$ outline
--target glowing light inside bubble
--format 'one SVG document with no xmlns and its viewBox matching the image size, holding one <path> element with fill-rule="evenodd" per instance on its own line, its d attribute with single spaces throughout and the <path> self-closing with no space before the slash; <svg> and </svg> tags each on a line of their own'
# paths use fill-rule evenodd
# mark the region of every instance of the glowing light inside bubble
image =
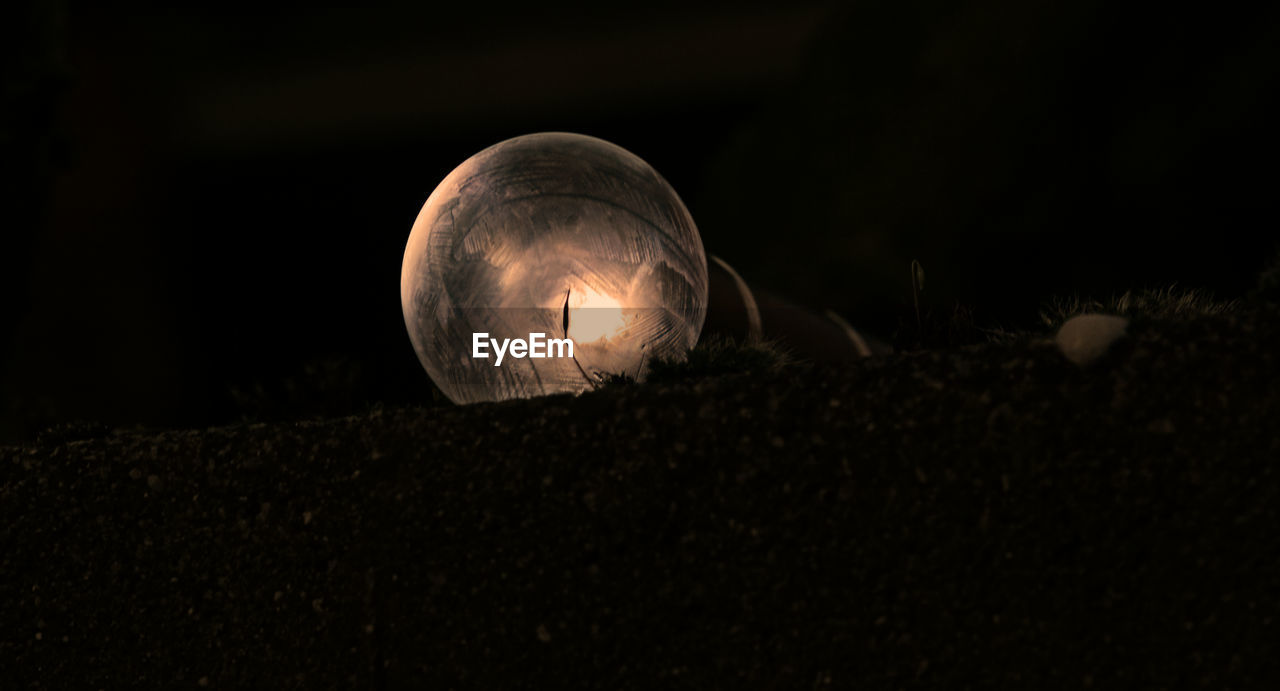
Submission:
<svg viewBox="0 0 1280 691">
<path fill-rule="evenodd" d="M 617 337 L 625 331 L 629 321 L 624 315 L 622 303 L 615 299 L 588 289 L 575 296 L 570 292 L 568 306 L 569 320 L 568 337 L 580 344 L 586 344 L 601 340 Z"/>
</svg>

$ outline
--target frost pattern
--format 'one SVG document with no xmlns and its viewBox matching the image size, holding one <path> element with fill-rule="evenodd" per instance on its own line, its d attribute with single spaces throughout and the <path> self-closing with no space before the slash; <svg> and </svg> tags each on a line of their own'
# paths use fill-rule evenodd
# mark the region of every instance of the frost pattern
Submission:
<svg viewBox="0 0 1280 691">
<path fill-rule="evenodd" d="M 592 137 L 566 133 L 542 133 L 513 138 L 483 150 L 452 171 L 428 198 L 412 229 L 402 265 L 401 297 L 406 326 L 419 359 L 435 383 L 453 402 L 464 403 L 583 391 L 610 374 L 623 373 L 643 379 L 649 360 L 680 358 L 697 341 L 706 313 L 707 271 L 704 251 L 692 218 L 672 187 L 644 161 L 616 145 Z M 496 339 L 525 339 L 536 332 L 564 339 L 567 311 L 567 336 L 574 340 L 575 358 L 505 359 L 501 367 L 472 356 L 472 334 L 483 331 Z"/>
</svg>

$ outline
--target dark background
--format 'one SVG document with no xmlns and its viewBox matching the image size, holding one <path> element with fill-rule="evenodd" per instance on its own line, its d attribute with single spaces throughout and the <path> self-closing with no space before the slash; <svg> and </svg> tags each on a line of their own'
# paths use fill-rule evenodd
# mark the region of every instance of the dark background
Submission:
<svg viewBox="0 0 1280 691">
<path fill-rule="evenodd" d="M 988 2 L 718 3 L 656 2 L 631 10 L 599 5 L 377 3 L 358 10 L 281 8 L 223 3 L 120 11 L 78 2 L 25 2 L 7 11 L 3 135 L 9 217 L 3 224 L 0 442 L 28 438 L 47 425 L 87 420 L 109 425 L 202 426 L 240 419 L 355 412 L 372 402 L 432 401 L 432 389 L 405 336 L 398 298 L 400 260 L 411 223 L 436 182 L 472 153 L 509 136 L 544 130 L 570 130 L 607 138 L 640 155 L 667 177 L 693 212 L 709 251 L 723 256 L 751 282 L 809 306 L 829 308 L 889 339 L 910 303 L 909 262 L 922 261 L 931 300 L 966 304 L 985 325 L 1029 326 L 1047 297 L 1074 293 L 1097 296 L 1176 283 L 1229 298 L 1244 294 L 1275 245 L 1280 9 L 1260 3 L 1250 11 L 1201 5 L 1153 11 L 1085 1 L 1047 5 L 994 0 Z"/>
</svg>

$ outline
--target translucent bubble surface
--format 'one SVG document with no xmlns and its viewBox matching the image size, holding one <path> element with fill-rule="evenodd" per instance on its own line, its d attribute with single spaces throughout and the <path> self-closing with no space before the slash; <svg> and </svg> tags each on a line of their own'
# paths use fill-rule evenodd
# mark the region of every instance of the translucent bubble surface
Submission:
<svg viewBox="0 0 1280 691">
<path fill-rule="evenodd" d="M 449 174 L 431 194 L 413 225 L 402 264 L 401 297 L 406 326 L 417 355 L 433 381 L 453 402 L 466 403 L 587 390 L 613 373 L 643 378 L 652 359 L 679 359 L 696 343 L 705 317 L 708 280 L 705 254 L 693 220 L 674 190 L 654 169 L 632 153 L 598 138 L 566 133 L 540 133 L 505 140 L 474 155 Z M 496 349 L 506 340 L 537 341 L 533 334 L 572 342 L 572 358 L 553 348 L 550 356 L 532 357 L 513 344 L 499 364 Z"/>
</svg>

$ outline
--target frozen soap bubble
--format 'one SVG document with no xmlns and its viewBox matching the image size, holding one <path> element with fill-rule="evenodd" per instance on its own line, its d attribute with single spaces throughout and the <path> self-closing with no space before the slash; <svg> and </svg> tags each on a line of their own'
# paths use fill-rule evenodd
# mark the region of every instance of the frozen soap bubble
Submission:
<svg viewBox="0 0 1280 691">
<path fill-rule="evenodd" d="M 587 390 L 614 373 L 642 379 L 652 359 L 680 359 L 698 340 L 706 312 L 708 283 L 706 259 L 694 221 L 673 189 L 654 169 L 632 153 L 601 139 L 571 133 L 539 133 L 506 140 L 475 154 L 450 173 L 430 195 L 411 230 L 402 265 L 401 296 L 405 322 L 417 355 L 433 381 L 456 404 Z M 529 355 L 542 334 L 542 358 Z M 547 341 L 564 339 L 572 344 L 572 358 L 564 346 Z"/>
</svg>

